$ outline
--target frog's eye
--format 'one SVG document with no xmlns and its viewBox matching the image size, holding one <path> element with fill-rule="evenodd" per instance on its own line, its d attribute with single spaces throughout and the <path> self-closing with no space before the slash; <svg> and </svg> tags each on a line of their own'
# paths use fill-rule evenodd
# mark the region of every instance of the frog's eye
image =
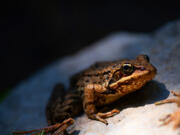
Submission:
<svg viewBox="0 0 180 135">
<path fill-rule="evenodd" d="M 121 68 L 121 70 L 123 74 L 128 75 L 132 74 L 134 71 L 134 66 L 131 64 L 123 64 Z"/>
</svg>

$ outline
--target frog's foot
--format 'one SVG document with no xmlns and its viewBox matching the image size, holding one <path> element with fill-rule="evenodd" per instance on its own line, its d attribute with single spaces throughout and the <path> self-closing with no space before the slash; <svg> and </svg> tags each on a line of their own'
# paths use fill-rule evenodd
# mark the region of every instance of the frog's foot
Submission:
<svg viewBox="0 0 180 135">
<path fill-rule="evenodd" d="M 163 122 L 161 125 L 166 125 L 172 122 L 174 123 L 174 124 L 173 128 L 176 129 L 179 127 L 180 127 L 180 109 L 177 110 L 179 111 L 177 111 L 172 114 L 168 114 L 165 118 L 159 120 Z"/>
<path fill-rule="evenodd" d="M 162 118 L 159 120 L 163 122 L 161 125 L 161 126 L 169 124 L 172 120 L 171 114 L 166 115 L 164 118 Z"/>
<path fill-rule="evenodd" d="M 178 128 L 179 126 L 180 128 L 180 109 L 177 110 L 177 111 L 171 114 L 169 114 L 164 118 L 160 120 L 164 122 L 163 123 L 162 125 L 166 125 L 172 122 L 174 122 L 174 129 Z M 158 105 L 168 103 L 177 103 L 177 104 L 180 108 L 180 92 L 171 91 L 171 92 L 173 95 L 179 97 L 177 98 L 167 99 L 160 101 L 156 102 L 155 105 Z"/>
<path fill-rule="evenodd" d="M 32 130 L 30 131 L 21 131 L 13 132 L 14 135 L 26 134 L 31 133 L 36 134 L 40 133 L 39 134 L 43 132 L 46 133 L 51 133 L 49 132 L 54 133 L 51 135 L 59 135 L 61 133 L 65 132 L 68 127 L 74 123 L 74 120 L 71 118 L 69 118 L 65 120 L 61 123 L 57 123 L 55 124 L 44 128 Z"/>
<path fill-rule="evenodd" d="M 111 117 L 119 113 L 120 111 L 118 109 L 114 109 L 109 112 L 103 113 L 99 112 L 99 113 L 93 115 L 93 119 L 100 121 L 107 125 L 108 125 L 108 123 L 106 119 L 105 121 L 106 118 Z"/>
</svg>

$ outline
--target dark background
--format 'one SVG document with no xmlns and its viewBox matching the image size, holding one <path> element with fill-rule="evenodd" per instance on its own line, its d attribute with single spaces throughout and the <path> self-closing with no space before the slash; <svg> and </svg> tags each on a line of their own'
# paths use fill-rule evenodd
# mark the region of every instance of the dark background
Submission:
<svg viewBox="0 0 180 135">
<path fill-rule="evenodd" d="M 46 65 L 64 56 L 73 54 L 81 49 L 102 38 L 112 32 L 118 31 L 141 32 L 151 32 L 169 21 L 172 21 L 180 17 L 180 13 L 178 3 L 176 8 L 176 3 L 150 3 L 146 1 L 141 3 L 136 1 L 129 2 L 125 1 L 118 2 L 110 1 L 106 1 L 99 3 L 95 3 L 89 2 L 85 3 L 78 2 L 74 3 L 70 1 L 66 2 L 54 0 L 49 1 L 45 0 L 26 0 L 22 1 L 8 0 L 9 1 L 4 1 L 0 4 L 1 12 L 0 35 L 0 52 L 1 62 L 0 79 L 1 77 L 0 93 L 13 87 L 21 80 L 29 77 L 34 72 L 39 70 Z"/>
</svg>

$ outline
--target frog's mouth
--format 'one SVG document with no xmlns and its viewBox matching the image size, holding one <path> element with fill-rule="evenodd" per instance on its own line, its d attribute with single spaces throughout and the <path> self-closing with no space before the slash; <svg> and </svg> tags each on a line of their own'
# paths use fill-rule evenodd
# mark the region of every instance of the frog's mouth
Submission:
<svg viewBox="0 0 180 135">
<path fill-rule="evenodd" d="M 141 68 L 137 69 L 132 73 L 132 74 L 128 76 L 124 76 L 115 82 L 109 84 L 109 88 L 112 90 L 114 90 L 122 93 L 125 92 L 125 93 L 128 92 L 133 91 L 139 89 L 146 84 L 146 82 L 150 81 L 151 80 L 155 77 L 156 72 L 153 72 L 153 71 Z"/>
</svg>

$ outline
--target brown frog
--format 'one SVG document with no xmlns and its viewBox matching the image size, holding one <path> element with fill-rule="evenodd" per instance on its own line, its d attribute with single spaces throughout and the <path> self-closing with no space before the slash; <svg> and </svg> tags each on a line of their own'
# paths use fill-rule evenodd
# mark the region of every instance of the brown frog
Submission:
<svg viewBox="0 0 180 135">
<path fill-rule="evenodd" d="M 117 100 L 121 97 L 127 94 L 135 91 L 139 89 L 146 84 L 146 83 L 154 78 L 156 74 L 156 68 L 151 64 L 147 55 L 139 55 L 133 60 L 129 60 L 127 59 L 109 62 L 99 62 L 93 65 L 87 69 L 73 76 L 71 80 L 71 85 L 70 90 L 65 93 L 62 85 L 57 85 L 54 90 L 47 106 L 46 112 L 48 121 L 49 127 L 37 130 L 32 131 L 40 131 L 44 130 L 46 132 L 54 132 L 53 135 L 57 135 L 65 131 L 68 126 L 74 123 L 74 121 L 72 118 L 80 114 L 83 110 L 87 115 L 89 119 L 97 120 L 106 124 L 108 124 L 106 118 L 110 117 L 120 112 L 117 108 L 105 113 L 98 112 L 97 108 L 111 103 Z M 31 131 L 27 131 L 28 132 L 33 132 Z"/>
</svg>

